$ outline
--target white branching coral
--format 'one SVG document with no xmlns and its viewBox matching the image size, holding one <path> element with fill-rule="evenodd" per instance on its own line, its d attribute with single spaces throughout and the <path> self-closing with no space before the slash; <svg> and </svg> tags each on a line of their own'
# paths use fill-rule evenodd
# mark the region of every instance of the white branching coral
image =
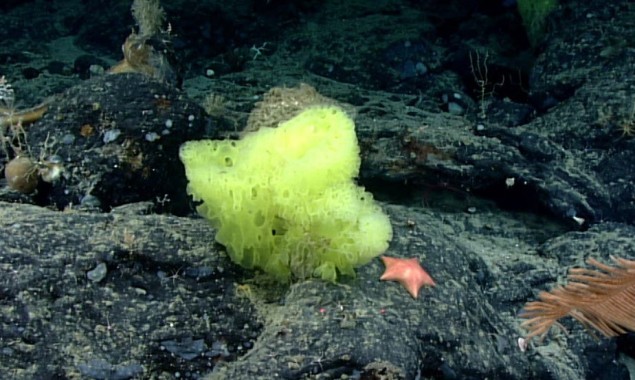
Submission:
<svg viewBox="0 0 635 380">
<path fill-rule="evenodd" d="M 138 34 L 142 37 L 148 37 L 159 33 L 165 21 L 165 13 L 158 0 L 133 0 L 131 8 L 132 14 L 136 21 L 138 26 Z"/>
</svg>

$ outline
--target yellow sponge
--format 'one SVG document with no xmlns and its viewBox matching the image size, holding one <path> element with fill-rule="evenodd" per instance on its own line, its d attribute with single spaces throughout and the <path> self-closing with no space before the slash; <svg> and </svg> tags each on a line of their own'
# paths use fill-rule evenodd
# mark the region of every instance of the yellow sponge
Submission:
<svg viewBox="0 0 635 380">
<path fill-rule="evenodd" d="M 225 246 L 232 260 L 247 268 L 259 268 L 281 280 L 317 276 L 334 282 L 339 274 L 354 275 L 354 268 L 369 261 L 387 249 L 392 233 L 389 219 L 373 200 L 372 195 L 354 183 L 360 164 L 359 150 L 353 122 L 344 111 L 335 106 L 322 106 L 308 109 L 276 128 L 263 128 L 247 135 L 240 141 L 220 141 L 210 140 L 187 142 L 181 148 L 180 157 L 185 166 L 188 179 L 188 192 L 197 201 L 203 202 L 196 210 L 217 229 L 216 240 Z"/>
</svg>

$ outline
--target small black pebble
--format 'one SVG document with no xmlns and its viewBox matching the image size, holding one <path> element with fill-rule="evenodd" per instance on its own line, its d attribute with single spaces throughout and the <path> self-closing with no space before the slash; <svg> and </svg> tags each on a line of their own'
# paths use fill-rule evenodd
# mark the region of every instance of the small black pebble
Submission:
<svg viewBox="0 0 635 380">
<path fill-rule="evenodd" d="M 23 69 L 22 70 L 22 75 L 23 75 L 25 79 L 30 79 L 37 78 L 40 74 L 40 70 L 31 67 L 27 67 Z"/>
</svg>

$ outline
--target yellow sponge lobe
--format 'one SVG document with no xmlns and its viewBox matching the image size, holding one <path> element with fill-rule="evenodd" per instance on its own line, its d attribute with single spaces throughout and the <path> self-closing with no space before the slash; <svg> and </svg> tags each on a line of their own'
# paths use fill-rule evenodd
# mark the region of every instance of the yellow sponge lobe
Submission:
<svg viewBox="0 0 635 380">
<path fill-rule="evenodd" d="M 355 267 L 366 263 L 387 249 L 393 231 L 388 217 L 374 201 L 372 195 L 354 183 L 360 164 L 359 150 L 353 122 L 345 112 L 336 106 L 311 107 L 275 128 L 262 128 L 238 141 L 223 141 L 209 140 L 188 142 L 181 147 L 180 157 L 185 166 L 188 179 L 188 192 L 197 201 L 203 201 L 196 210 L 217 229 L 216 240 L 225 246 L 232 260 L 245 268 L 259 268 L 281 280 L 292 278 L 300 279 L 315 276 L 332 281 L 337 279 L 338 274 L 353 275 Z"/>
</svg>

